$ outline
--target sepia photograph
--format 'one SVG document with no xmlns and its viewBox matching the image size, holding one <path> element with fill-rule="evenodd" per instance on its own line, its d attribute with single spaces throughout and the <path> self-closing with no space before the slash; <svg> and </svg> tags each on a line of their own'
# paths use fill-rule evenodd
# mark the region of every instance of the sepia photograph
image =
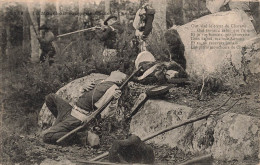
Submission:
<svg viewBox="0 0 260 165">
<path fill-rule="evenodd" d="M 73 0 L 0 0 L 0 165 L 121 165 L 125 164 L 184 165 L 260 165 L 260 159 L 260 0 Z"/>
</svg>

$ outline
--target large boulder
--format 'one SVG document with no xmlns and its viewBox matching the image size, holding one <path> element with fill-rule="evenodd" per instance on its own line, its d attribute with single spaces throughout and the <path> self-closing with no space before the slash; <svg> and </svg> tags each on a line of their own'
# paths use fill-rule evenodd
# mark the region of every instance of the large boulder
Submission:
<svg viewBox="0 0 260 165">
<path fill-rule="evenodd" d="M 159 145 L 167 145 L 171 147 L 177 147 L 187 153 L 190 152 L 196 154 L 203 152 L 212 153 L 215 159 L 223 161 L 230 161 L 235 160 L 242 161 L 245 159 L 252 158 L 257 159 L 259 147 L 259 135 L 258 118 L 234 113 L 226 113 L 219 116 L 201 120 L 185 126 L 180 127 L 158 136 L 148 141 Z M 138 136 L 142 138 L 171 125 L 175 125 L 187 119 L 195 113 L 193 109 L 189 107 L 160 100 L 150 100 L 145 103 L 143 108 L 134 116 L 130 124 L 130 131 Z"/>
<path fill-rule="evenodd" d="M 188 118 L 192 110 L 190 107 L 185 106 L 176 104 L 161 100 L 148 100 L 144 105 L 144 106 L 132 119 L 130 125 L 130 132 L 142 138 L 146 137 L 148 135 L 167 127 L 180 122 Z M 157 136 L 149 141 L 159 144 L 166 144 L 170 146 L 170 147 L 174 147 L 178 146 L 178 147 L 182 148 L 183 144 L 181 144 L 185 138 L 186 134 L 189 129 L 184 129 L 181 127 L 174 130 L 166 133 L 162 136 Z"/>
<path fill-rule="evenodd" d="M 184 45 L 187 71 L 192 77 L 193 75 L 200 76 L 212 76 L 218 78 L 224 78 L 231 81 L 235 76 L 239 81 L 243 79 L 244 67 L 249 68 L 251 73 L 259 73 L 259 69 L 254 69 L 256 68 L 260 68 L 260 64 L 259 60 L 250 61 L 249 63 L 245 63 L 247 57 L 243 53 L 246 40 L 256 37 L 256 31 L 247 14 L 242 11 L 230 11 L 226 12 L 220 12 L 215 14 L 211 14 L 200 18 L 181 26 L 171 28 L 169 31 L 177 31 Z M 258 54 L 254 53 L 248 58 L 259 58 L 259 49 Z M 256 40 L 252 42 L 258 42 Z M 252 68 L 252 66 L 256 67 Z"/>
<path fill-rule="evenodd" d="M 58 95 L 62 98 L 66 100 L 72 105 L 74 105 L 78 99 L 82 94 L 83 90 L 87 88 L 91 83 L 96 81 L 98 80 L 102 80 L 108 77 L 109 76 L 102 74 L 94 73 L 87 76 L 83 77 L 75 80 L 69 83 L 63 87 L 59 89 L 56 93 Z M 54 123 L 55 118 L 54 117 L 46 106 L 45 102 L 39 114 L 38 123 L 41 128 L 46 128 L 50 126 Z"/>
</svg>

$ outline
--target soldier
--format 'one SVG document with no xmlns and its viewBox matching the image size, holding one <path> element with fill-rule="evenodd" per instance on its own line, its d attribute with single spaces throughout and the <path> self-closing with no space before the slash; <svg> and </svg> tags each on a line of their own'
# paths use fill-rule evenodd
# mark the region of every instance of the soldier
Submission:
<svg viewBox="0 0 260 165">
<path fill-rule="evenodd" d="M 54 41 L 55 37 L 51 30 L 50 29 L 47 25 L 42 25 L 39 29 L 39 30 L 43 30 L 43 34 L 42 37 L 38 36 L 37 36 L 40 43 L 40 47 L 42 51 L 41 55 L 40 56 L 40 61 L 41 63 L 45 61 L 48 56 L 49 58 L 49 63 L 50 65 L 55 62 L 54 61 L 53 58 L 56 52 L 55 53 L 55 49 L 53 45 L 52 41 Z"/>
<path fill-rule="evenodd" d="M 116 57 L 117 53 L 118 39 L 119 41 L 118 35 L 123 33 L 123 28 L 119 21 L 118 21 L 116 16 L 110 16 L 104 21 L 104 25 L 101 30 L 102 30 L 101 36 L 100 37 L 102 41 L 104 41 L 105 50 L 103 52 L 104 59 L 103 62 L 106 62 L 111 61 L 112 57 Z"/>
<path fill-rule="evenodd" d="M 137 12 L 133 23 L 133 27 L 136 29 L 136 34 L 135 34 L 139 41 L 141 51 L 145 51 L 146 50 L 146 46 L 145 42 L 148 36 L 151 32 L 153 27 L 152 24 L 154 19 L 155 9 L 151 8 L 148 4 L 149 3 L 145 3 Z"/>
<path fill-rule="evenodd" d="M 144 51 L 140 53 L 139 53 L 135 61 L 135 66 L 136 68 L 143 67 L 140 73 L 142 74 L 137 77 L 137 81 L 144 84 L 157 83 L 164 84 L 162 83 L 170 82 L 174 82 L 174 79 L 181 78 L 187 78 L 187 74 L 185 70 L 177 63 L 173 61 L 167 62 L 162 62 L 156 61 L 155 57 L 149 52 L 148 51 Z"/>
<path fill-rule="evenodd" d="M 91 113 L 101 106 L 112 96 L 115 98 L 120 98 L 121 92 L 117 85 L 121 84 L 126 77 L 124 73 L 117 71 L 113 71 L 108 78 L 100 82 L 95 85 L 90 85 L 78 100 L 75 106 L 72 106 L 67 102 L 55 94 L 49 94 L 46 98 L 46 104 L 48 108 L 56 118 L 56 120 L 52 127 L 51 127 L 43 133 L 43 142 L 55 144 L 57 140 L 72 130 L 76 128 L 82 124 L 82 122 L 86 121 Z"/>
<path fill-rule="evenodd" d="M 94 27 L 93 21 L 93 17 L 92 13 L 86 13 L 86 15 L 84 15 L 83 19 L 83 23 L 84 29 L 86 29 Z M 84 35 L 87 41 L 88 40 L 92 40 L 95 36 L 95 31 L 84 31 Z"/>
<path fill-rule="evenodd" d="M 85 16 L 84 14 L 83 22 L 85 30 L 86 28 L 90 28 L 93 27 L 93 21 L 92 14 L 86 14 Z"/>
</svg>

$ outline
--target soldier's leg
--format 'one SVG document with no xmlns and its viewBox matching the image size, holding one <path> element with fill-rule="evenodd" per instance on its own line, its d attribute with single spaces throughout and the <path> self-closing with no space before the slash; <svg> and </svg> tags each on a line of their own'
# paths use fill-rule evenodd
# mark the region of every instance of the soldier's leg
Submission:
<svg viewBox="0 0 260 165">
<path fill-rule="evenodd" d="M 64 100 L 60 97 L 57 95 L 53 93 L 47 95 L 45 101 L 48 108 L 52 113 L 55 116 L 56 120 L 54 124 L 55 125 L 60 122 L 64 120 L 65 117 L 69 114 L 70 114 L 72 107 L 68 102 Z"/>
<path fill-rule="evenodd" d="M 43 136 L 43 140 L 46 144 L 47 143 L 55 144 L 58 139 L 65 135 L 72 130 L 81 125 L 81 121 L 75 118 L 69 114 L 65 117 L 64 121 L 62 121 L 53 126 L 47 130 Z M 67 140 L 63 142 L 65 143 L 67 142 L 71 139 L 67 139 Z"/>
<path fill-rule="evenodd" d="M 54 57 L 55 53 L 56 53 L 54 48 L 53 48 L 48 52 L 47 57 L 49 57 L 49 65 L 52 65 L 54 62 Z"/>
<path fill-rule="evenodd" d="M 43 51 L 42 52 L 40 56 L 40 62 L 44 62 L 46 58 L 46 55 L 47 53 Z"/>
</svg>

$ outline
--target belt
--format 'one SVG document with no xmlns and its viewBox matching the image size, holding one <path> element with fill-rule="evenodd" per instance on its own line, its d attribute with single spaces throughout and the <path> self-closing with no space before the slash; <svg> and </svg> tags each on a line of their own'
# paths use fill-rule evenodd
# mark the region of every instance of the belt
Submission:
<svg viewBox="0 0 260 165">
<path fill-rule="evenodd" d="M 83 122 L 84 122 L 88 119 L 91 114 L 91 112 L 87 112 L 86 110 L 82 109 L 75 105 L 74 105 L 71 112 L 71 116 L 72 116 Z"/>
</svg>

